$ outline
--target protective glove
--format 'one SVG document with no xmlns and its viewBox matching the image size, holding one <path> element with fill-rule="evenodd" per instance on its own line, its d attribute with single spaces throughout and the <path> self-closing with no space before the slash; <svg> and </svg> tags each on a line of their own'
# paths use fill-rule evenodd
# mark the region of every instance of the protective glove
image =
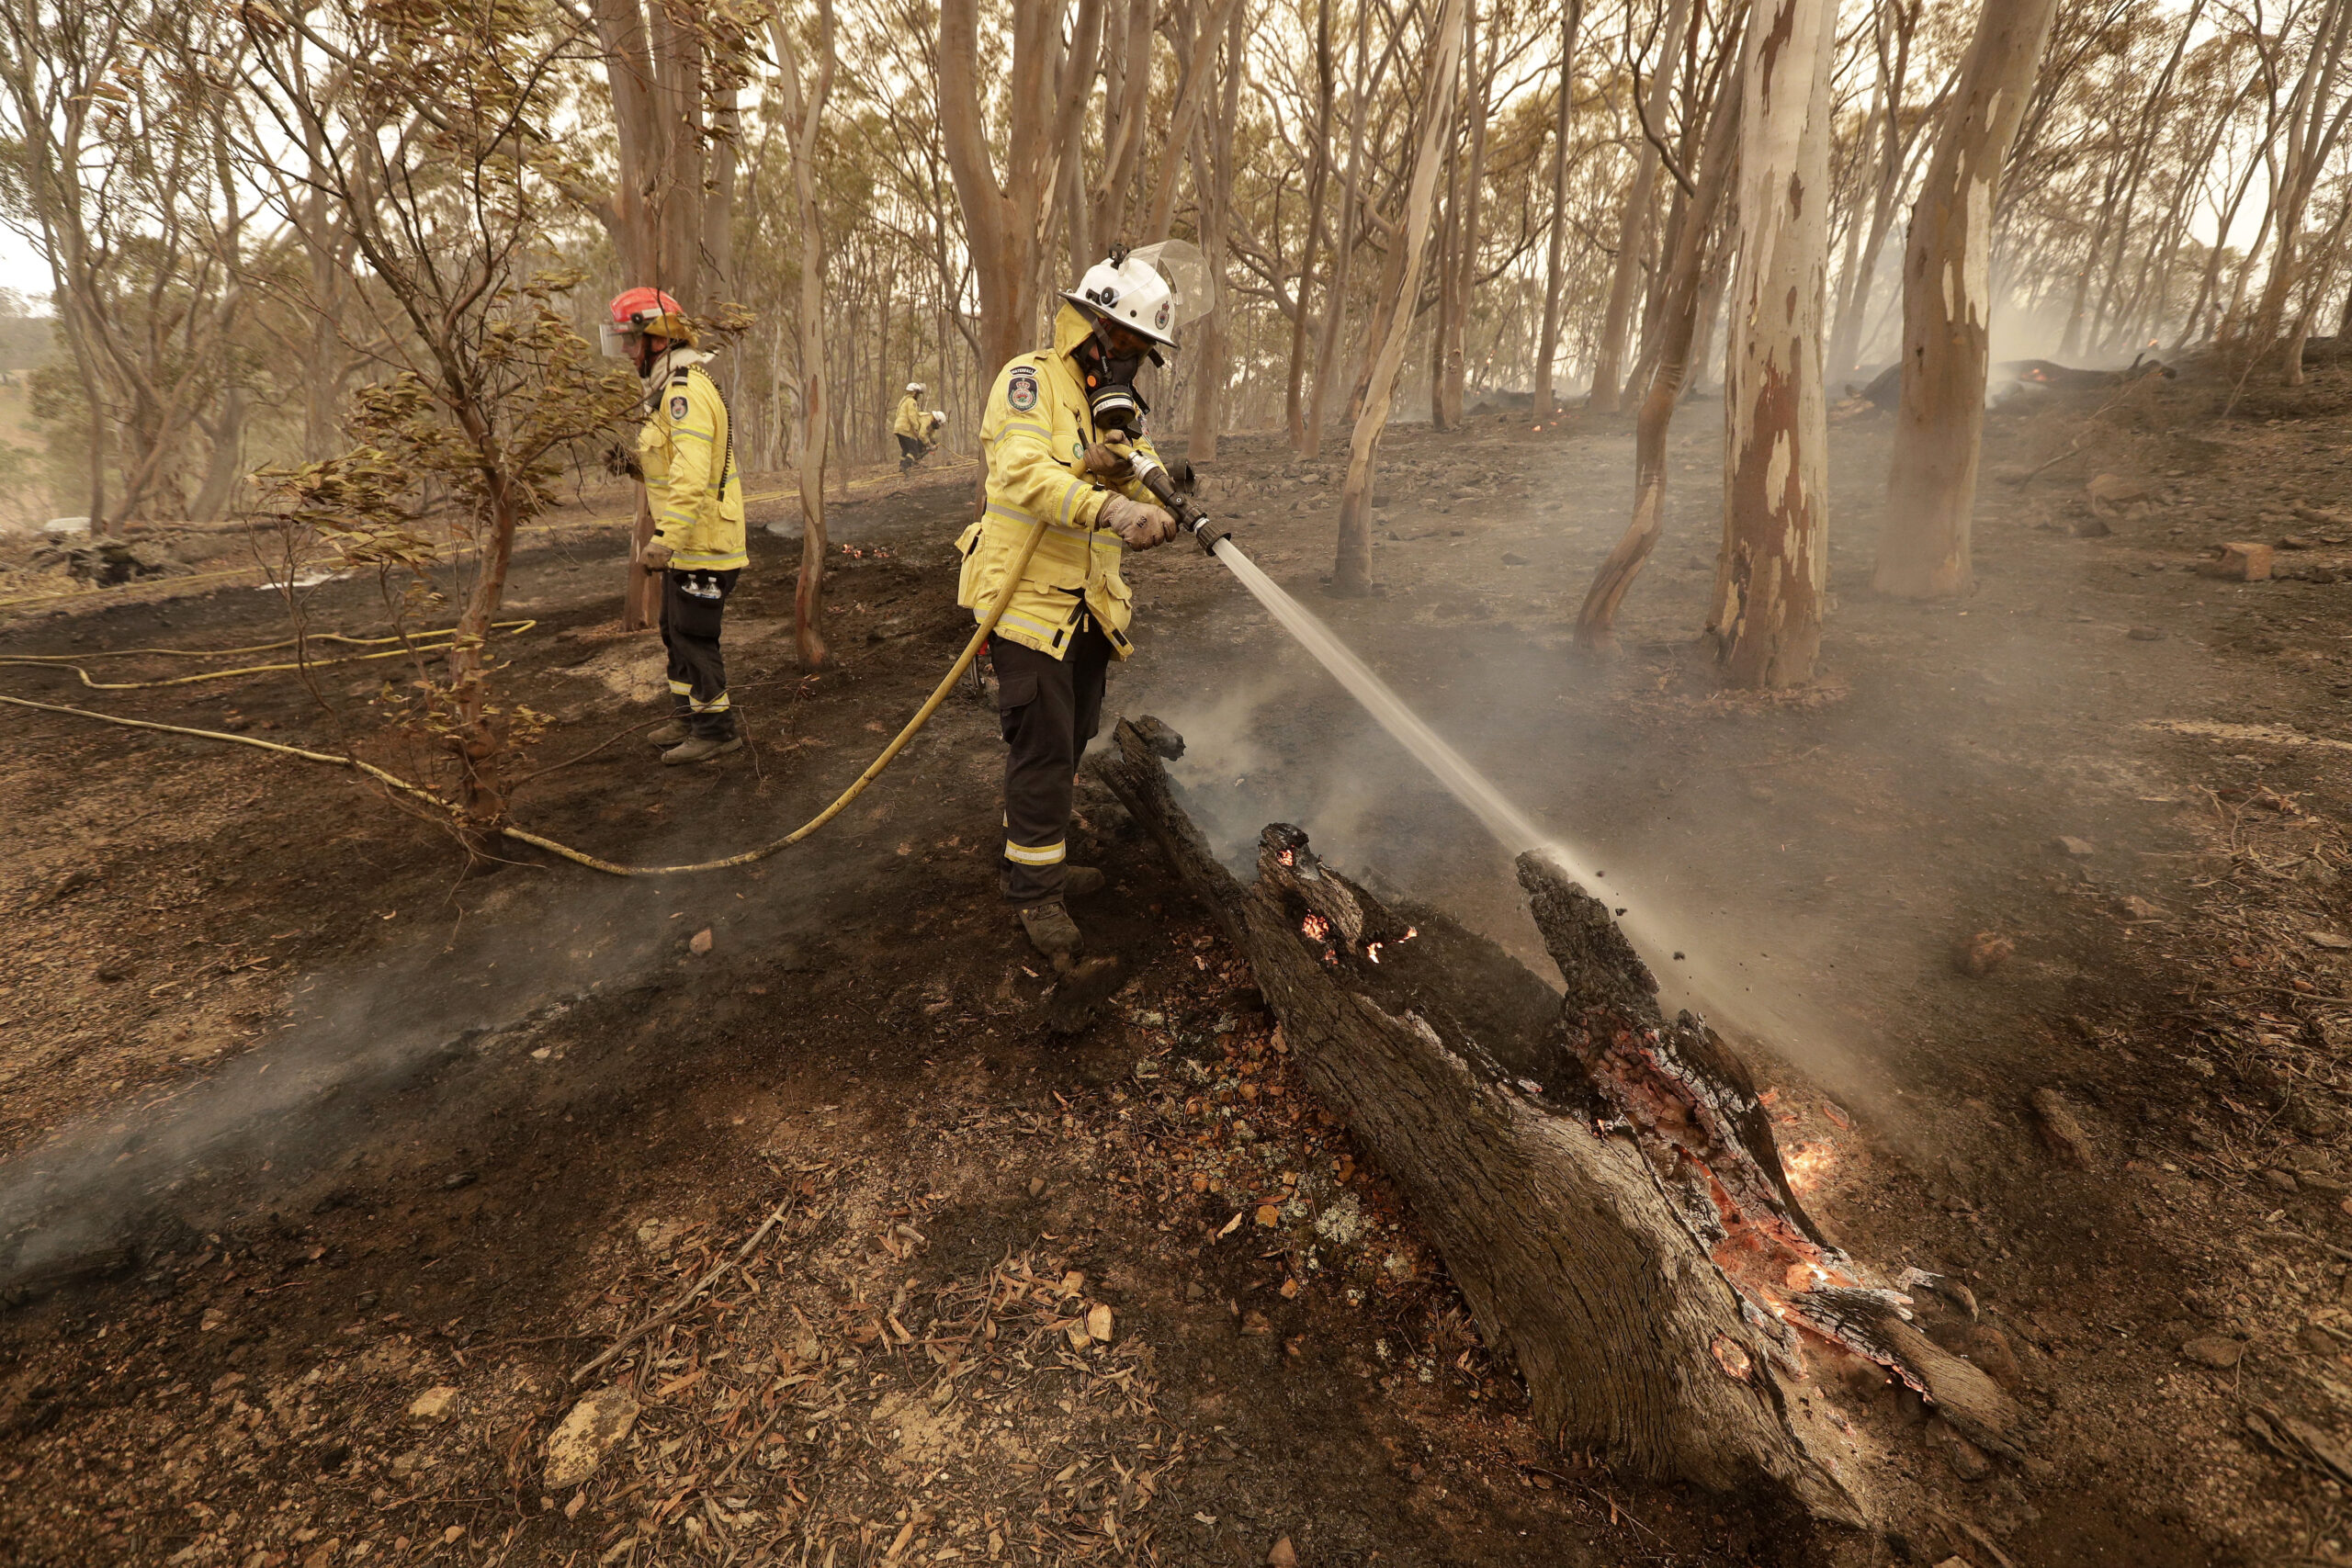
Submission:
<svg viewBox="0 0 2352 1568">
<path fill-rule="evenodd" d="M 1133 478 L 1132 447 L 1123 442 L 1104 440 L 1087 446 L 1083 459 L 1085 470 L 1093 477 L 1116 481 L 1124 481 Z"/>
<path fill-rule="evenodd" d="M 673 553 L 670 547 L 657 536 L 647 544 L 639 558 L 645 570 L 657 572 L 667 570 Z"/>
<path fill-rule="evenodd" d="M 1115 493 L 1105 499 L 1098 517 L 1102 525 L 1114 532 L 1130 550 L 1147 550 L 1175 538 L 1179 527 L 1172 514 L 1158 506 L 1136 502 Z"/>
</svg>

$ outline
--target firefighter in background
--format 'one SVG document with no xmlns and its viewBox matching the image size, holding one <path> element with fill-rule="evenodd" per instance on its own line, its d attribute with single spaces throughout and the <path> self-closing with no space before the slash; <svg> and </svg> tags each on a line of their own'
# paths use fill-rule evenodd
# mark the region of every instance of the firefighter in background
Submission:
<svg viewBox="0 0 2352 1568">
<path fill-rule="evenodd" d="M 896 412 L 892 429 L 901 449 L 901 473 L 907 472 L 930 451 L 931 416 L 918 406 L 917 399 L 924 392 L 923 384 L 910 381 Z"/>
<path fill-rule="evenodd" d="M 665 766 L 700 762 L 738 750 L 743 746 L 729 699 L 720 641 L 725 604 L 748 563 L 741 478 L 733 460 L 730 414 L 681 307 L 673 298 L 650 288 L 637 288 L 615 299 L 604 333 L 606 353 L 631 359 L 646 386 L 650 412 L 640 432 L 639 458 L 656 520 L 655 532 L 641 558 L 647 570 L 662 573 L 661 619 L 673 716 L 650 733 Z"/>
<path fill-rule="evenodd" d="M 993 604 L 1036 521 L 1046 528 L 991 637 L 1002 739 L 1007 742 L 1001 886 L 1033 945 L 1065 969 L 1075 963 L 1081 938 L 1066 903 L 1101 888 L 1101 871 L 1066 863 L 1066 841 L 1078 758 L 1099 727 L 1109 664 L 1130 654 L 1131 590 L 1119 573 L 1123 549 L 1149 549 L 1174 537 L 1178 525 L 1134 476 L 1125 438 L 1106 439 L 1094 422 L 1095 401 L 1112 390 L 1134 400 L 1133 385 L 1144 364 L 1171 347 L 1172 292 L 1158 270 L 1121 251 L 1091 269 L 1057 314 L 1052 348 L 1012 358 L 995 379 L 979 434 L 987 465 L 985 513 L 962 535 L 958 603 L 980 616 Z"/>
</svg>

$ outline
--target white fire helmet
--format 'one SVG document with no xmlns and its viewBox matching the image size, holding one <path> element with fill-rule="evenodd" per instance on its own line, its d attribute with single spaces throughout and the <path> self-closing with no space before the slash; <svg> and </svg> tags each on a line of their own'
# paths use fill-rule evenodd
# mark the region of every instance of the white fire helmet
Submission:
<svg viewBox="0 0 2352 1568">
<path fill-rule="evenodd" d="M 924 390 L 923 385 L 919 382 L 910 382 L 906 385 L 905 389 L 906 394 L 910 396 L 920 396 Z"/>
<path fill-rule="evenodd" d="M 1114 248 L 1113 255 L 1089 268 L 1076 289 L 1060 296 L 1102 319 L 1114 321 L 1161 345 L 1177 347 L 1176 328 L 1203 315 L 1215 306 L 1212 274 L 1197 248 L 1183 241 L 1168 241 L 1127 254 Z"/>
</svg>

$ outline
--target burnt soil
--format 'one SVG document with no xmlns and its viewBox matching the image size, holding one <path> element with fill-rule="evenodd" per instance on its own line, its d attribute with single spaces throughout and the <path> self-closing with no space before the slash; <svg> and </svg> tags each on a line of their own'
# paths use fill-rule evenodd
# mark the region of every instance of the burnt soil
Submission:
<svg viewBox="0 0 2352 1568">
<path fill-rule="evenodd" d="M 1973 597 L 1915 606 L 1867 592 L 1888 423 L 1852 405 L 1834 415 L 1833 613 L 1817 687 L 1773 699 L 1720 692 L 1698 632 L 1713 585 L 1720 408 L 1694 401 L 1677 434 L 1672 522 L 1605 660 L 1576 654 L 1566 627 L 1629 502 L 1630 428 L 1482 413 L 1458 432 L 1400 425 L 1385 443 L 1373 599 L 1323 597 L 1341 457 L 1301 465 L 1272 437 L 1229 438 L 1203 471 L 1241 542 L 1532 816 L 1629 883 L 1713 976 L 1696 998 L 1741 1036 L 1816 1217 L 1888 1278 L 1915 1266 L 1969 1288 L 1919 1300 L 1922 1323 L 2016 1392 L 2034 1418 L 2028 1461 L 1984 1460 L 1891 1387 L 1858 1393 L 1914 1430 L 1894 1461 L 1919 1506 L 1874 1541 L 1822 1535 L 1744 1500 L 1645 1483 L 1543 1439 L 1398 1200 L 1303 1089 L 1246 970 L 1114 805 L 1088 796 L 1076 847 L 1114 879 L 1079 917 L 1126 980 L 1079 1032 L 1049 1030 L 1050 984 L 995 897 L 998 743 L 984 694 L 956 695 L 894 769 L 828 830 L 754 867 L 687 878 L 616 880 L 535 854 L 471 863 L 442 820 L 352 775 L 251 748 L 13 708 L 0 735 L 6 960 L 0 969 L 0 1562 L 50 1563 L 1151 1562 L 1340 1564 L 2260 1563 L 2352 1562 L 2346 1095 L 2350 1090 L 2352 509 L 2343 512 L 2352 375 L 2335 367 L 2218 417 L 2221 391 L 2193 372 L 2124 397 L 2070 395 L 1991 416 Z M 951 591 L 968 468 L 865 478 L 835 513 L 827 669 L 803 673 L 789 631 L 797 541 L 759 529 L 728 638 L 750 750 L 697 769 L 655 763 L 659 646 L 617 630 L 615 498 L 527 542 L 513 582 L 499 699 L 528 710 L 516 821 L 589 852 L 645 863 L 702 859 L 775 839 L 832 798 L 920 701 L 969 630 Z M 1139 657 L 1113 676 L 1113 710 L 1161 715 L 1192 743 L 1179 772 L 1203 822 L 1236 853 L 1277 818 L 1378 888 L 1445 908 L 1548 976 L 1504 855 L 1218 569 L 1187 546 L 1136 560 Z M 434 781 L 433 750 L 392 721 L 396 660 L 115 692 L 19 663 L 0 690 L 107 713 L 358 755 Z M 241 647 L 288 636 L 286 602 L 237 578 L 169 579 L 7 609 L 0 654 Z M 549 1488 L 545 1447 L 582 1393 L 615 1386 L 636 1421 L 583 1485 Z M 348 580 L 301 591 L 309 629 L 382 635 L 377 585 Z M 2273 581 L 2201 576 L 2209 546 L 2281 541 Z M 163 680 L 188 662 L 152 655 L 86 661 L 96 681 Z M 2085 485 L 2107 472 L 2145 487 L 2095 521 Z M 5 597 L 65 588 L 15 550 Z"/>
</svg>

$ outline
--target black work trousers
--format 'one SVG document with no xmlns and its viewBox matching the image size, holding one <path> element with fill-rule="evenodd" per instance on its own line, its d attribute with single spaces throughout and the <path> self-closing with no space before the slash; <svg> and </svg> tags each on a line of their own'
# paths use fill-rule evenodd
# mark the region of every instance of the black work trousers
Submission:
<svg viewBox="0 0 2352 1568">
<path fill-rule="evenodd" d="M 667 674 L 673 712 L 696 735 L 724 741 L 736 734 L 720 642 L 725 602 L 741 574 L 741 570 L 711 570 L 672 567 L 663 573 L 661 631 L 667 656 Z"/>
<path fill-rule="evenodd" d="M 1065 882 L 1066 841 L 1079 757 L 1099 728 L 1113 646 L 1090 618 L 1060 660 L 1001 637 L 990 639 L 998 682 L 1001 730 L 1008 747 L 1004 789 L 1005 840 L 1001 886 L 1007 900 L 1020 907 L 1060 898 Z"/>
<path fill-rule="evenodd" d="M 929 445 L 921 438 L 901 434 L 896 436 L 901 449 L 901 472 L 909 470 L 929 452 Z"/>
</svg>

